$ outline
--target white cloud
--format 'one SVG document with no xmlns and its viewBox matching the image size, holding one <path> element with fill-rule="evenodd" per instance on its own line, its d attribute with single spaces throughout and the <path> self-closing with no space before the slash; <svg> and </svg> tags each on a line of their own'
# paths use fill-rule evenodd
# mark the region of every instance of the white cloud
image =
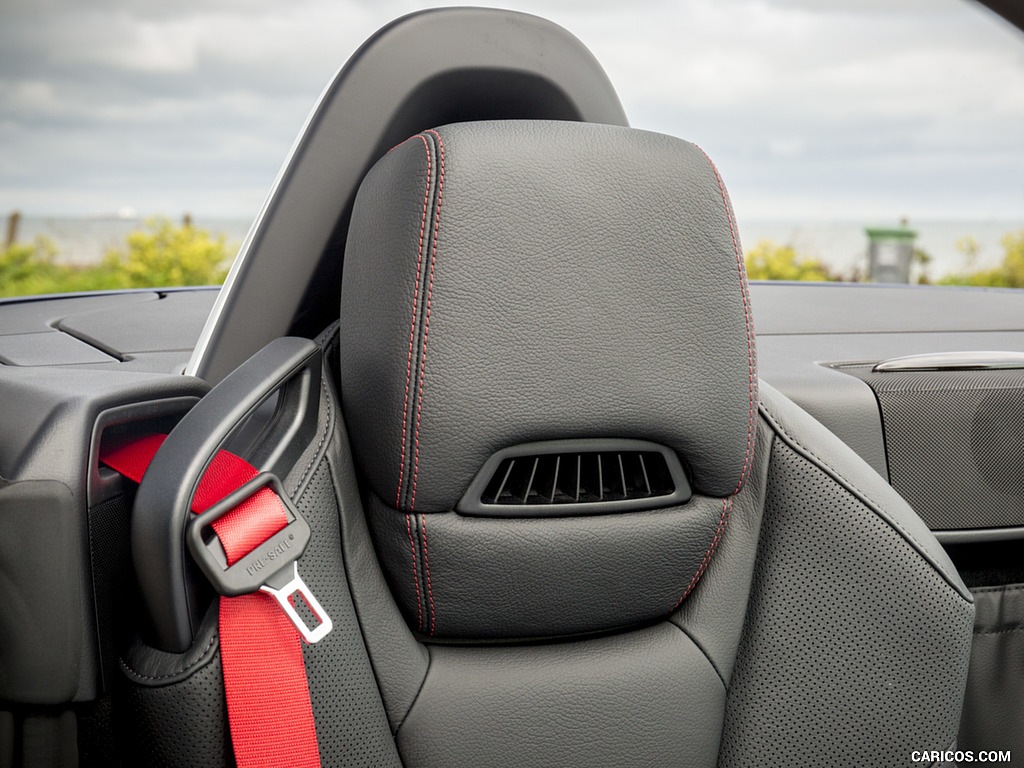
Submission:
<svg viewBox="0 0 1024 768">
<path fill-rule="evenodd" d="M 720 163 L 741 215 L 814 217 L 927 211 L 935 215 L 1024 215 L 1024 37 L 981 8 L 959 0 L 640 0 L 626 5 L 608 0 L 524 0 L 518 7 L 564 25 L 593 50 L 617 88 L 633 124 L 698 140 Z M 390 19 L 429 4 L 402 0 L 177 0 L 101 0 L 85 5 L 67 0 L 14 0 L 0 14 L 0 207 L 88 211 L 132 207 L 254 214 L 305 115 L 328 78 L 367 36 Z"/>
</svg>

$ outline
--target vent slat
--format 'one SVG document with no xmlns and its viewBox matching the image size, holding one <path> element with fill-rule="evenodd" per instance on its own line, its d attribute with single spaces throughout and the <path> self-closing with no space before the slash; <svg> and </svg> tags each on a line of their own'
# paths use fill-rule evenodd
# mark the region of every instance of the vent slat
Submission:
<svg viewBox="0 0 1024 768">
<path fill-rule="evenodd" d="M 523 493 L 522 498 L 522 503 L 528 503 L 530 495 L 536 475 L 537 469 L 539 462 L 539 458 L 535 458 L 531 469 L 529 479 L 526 485 L 526 489 Z"/>
<path fill-rule="evenodd" d="M 555 498 L 558 491 L 558 487 L 559 473 L 561 461 L 561 456 L 556 456 L 555 468 L 551 494 L 548 503 L 555 504 Z"/>
<path fill-rule="evenodd" d="M 637 455 L 643 476 L 647 497 L 652 495 L 651 487 L 643 455 L 642 453 Z"/>
<path fill-rule="evenodd" d="M 576 485 L 575 502 L 579 503 L 581 494 L 581 481 L 582 473 L 581 469 L 582 463 L 582 455 L 577 455 L 576 480 Z"/>
<path fill-rule="evenodd" d="M 479 498 L 482 505 L 523 506 L 556 506 L 562 504 L 577 504 L 608 503 L 637 499 L 652 499 L 673 494 L 676 487 L 664 456 L 656 451 L 625 451 L 602 453 L 594 451 L 520 456 L 502 460 Z"/>
<path fill-rule="evenodd" d="M 508 467 L 503 476 L 502 481 L 497 491 L 493 495 L 495 502 L 501 496 L 510 475 L 515 464 L 515 459 L 508 461 Z"/>
</svg>

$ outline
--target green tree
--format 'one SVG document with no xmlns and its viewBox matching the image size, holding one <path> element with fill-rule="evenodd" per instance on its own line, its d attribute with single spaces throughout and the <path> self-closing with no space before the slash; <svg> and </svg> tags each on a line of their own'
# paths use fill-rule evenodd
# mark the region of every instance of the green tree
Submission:
<svg viewBox="0 0 1024 768">
<path fill-rule="evenodd" d="M 1006 233 L 1001 241 L 1004 251 L 1003 261 L 993 269 L 948 275 L 940 280 L 939 284 L 988 287 L 1024 288 L 1024 229 Z M 957 248 L 968 257 L 968 264 L 972 264 L 978 252 L 978 246 L 974 238 L 962 238 L 957 244 Z"/>
<path fill-rule="evenodd" d="M 221 284 L 226 276 L 230 255 L 223 234 L 213 238 L 208 231 L 188 225 L 177 227 L 165 218 L 154 218 L 146 221 L 146 228 L 128 234 L 124 247 L 112 249 L 105 255 L 101 267 L 119 275 L 123 287 L 134 288 Z"/>
<path fill-rule="evenodd" d="M 57 249 L 49 239 L 40 237 L 30 244 L 16 243 L 0 252 L 0 297 L 132 288 L 217 284 L 223 283 L 232 253 L 221 236 L 212 237 L 207 231 L 187 225 L 177 227 L 165 218 L 146 221 L 145 228 L 128 234 L 124 247 L 110 249 L 99 264 L 80 266 L 55 263 Z"/>
<path fill-rule="evenodd" d="M 769 240 L 761 240 L 754 248 L 745 255 L 746 267 L 748 278 L 754 280 L 819 281 L 834 281 L 839 278 L 831 273 L 817 260 L 800 257 L 791 245 L 779 245 Z"/>
<path fill-rule="evenodd" d="M 0 252 L 0 296 L 36 295 L 72 291 L 96 290 L 115 286 L 110 278 L 98 274 L 88 268 L 74 267 L 55 263 L 57 249 L 50 239 L 39 235 L 32 243 L 15 243 Z"/>
<path fill-rule="evenodd" d="M 7 247 L 0 255 L 0 290 L 6 290 L 21 285 L 34 278 L 52 274 L 55 270 L 53 262 L 57 252 L 53 242 L 47 238 L 39 236 L 31 244 L 15 243 Z"/>
</svg>

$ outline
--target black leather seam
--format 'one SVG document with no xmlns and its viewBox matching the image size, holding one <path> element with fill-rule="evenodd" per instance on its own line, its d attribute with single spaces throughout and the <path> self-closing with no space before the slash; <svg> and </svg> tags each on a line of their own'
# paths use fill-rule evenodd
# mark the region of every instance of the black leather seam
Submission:
<svg viewBox="0 0 1024 768">
<path fill-rule="evenodd" d="M 444 181 L 444 149 L 440 134 L 433 130 L 427 130 L 423 134 L 433 134 L 435 147 L 433 166 L 438 169 L 434 186 L 431 192 L 431 212 L 432 226 L 428 228 L 424 256 L 429 252 L 429 272 L 427 262 L 423 266 L 423 276 L 427 278 L 426 292 L 421 290 L 419 299 L 418 342 L 419 351 L 418 360 L 418 375 L 414 381 L 413 391 L 415 395 L 414 411 L 415 415 L 415 431 L 412 455 L 412 473 L 411 488 L 407 480 L 408 510 L 414 512 L 418 478 L 419 442 L 425 378 L 425 364 L 432 306 L 435 267 L 437 258 L 438 238 Z M 428 164 L 431 157 L 428 149 Z"/>
<path fill-rule="evenodd" d="M 671 614 L 680 606 L 696 587 L 708 566 L 727 527 L 732 514 L 734 493 L 723 499 L 723 509 L 713 537 L 706 550 L 705 554 L 682 595 L 666 614 Z"/>
<path fill-rule="evenodd" d="M 946 572 L 933 561 L 922 544 L 907 530 L 883 511 L 882 507 L 842 475 L 786 431 L 781 422 L 762 402 L 759 409 L 778 436 L 791 448 L 824 472 L 836 482 L 850 492 L 878 517 L 901 535 L 904 539 L 947 583 L 953 591 L 969 604 L 974 604 L 973 596 L 963 594 Z"/>
<path fill-rule="evenodd" d="M 976 630 L 972 633 L 976 636 L 985 635 L 994 635 L 1005 634 L 1024 631 L 1024 625 L 1010 628 L 998 630 Z"/>
<path fill-rule="evenodd" d="M 433 659 L 430 646 L 424 644 L 427 654 L 427 668 L 416 692 L 405 713 L 397 726 L 394 730 L 394 734 L 396 738 L 396 748 L 397 746 L 397 738 L 398 734 L 414 708 L 420 697 L 424 689 L 426 681 L 429 676 L 431 670 Z"/>
<path fill-rule="evenodd" d="M 401 511 L 413 492 L 414 478 L 414 440 L 412 426 L 416 418 L 417 386 L 418 377 L 413 374 L 419 369 L 419 354 L 421 334 L 424 317 L 423 280 L 426 263 L 423 255 L 430 252 L 430 228 L 428 224 L 432 215 L 431 196 L 433 175 L 433 162 L 428 138 L 421 133 L 414 137 L 422 141 L 426 154 L 426 179 L 417 252 L 416 269 L 410 326 L 409 346 L 407 354 L 407 374 L 403 412 L 400 471 L 395 506 Z"/>
<path fill-rule="evenodd" d="M 131 668 L 123 658 L 119 659 L 120 666 L 129 678 L 137 682 L 144 682 L 151 683 L 168 680 L 167 684 L 172 684 L 188 678 L 193 674 L 207 665 L 217 655 L 219 634 L 214 633 L 196 661 L 167 674 L 151 676 L 143 674 Z"/>
<path fill-rule="evenodd" d="M 414 585 L 416 597 L 418 618 L 417 631 L 423 632 L 423 605 L 421 581 L 419 562 L 420 558 L 418 545 L 419 539 L 418 522 L 415 516 L 410 513 L 405 514 L 407 531 L 413 558 L 413 567 Z M 414 537 L 414 526 L 416 529 Z"/>
<path fill-rule="evenodd" d="M 1024 591 L 1024 584 L 1015 584 L 1013 585 L 1005 585 L 995 586 L 979 587 L 971 589 L 971 592 L 975 594 L 982 593 L 987 593 Z"/>
<path fill-rule="evenodd" d="M 424 590 L 423 595 L 425 612 L 429 618 L 426 635 L 431 636 L 435 633 L 436 621 L 430 571 L 425 520 L 425 515 L 421 513 L 419 517 L 419 532 L 421 549 L 423 556 L 423 584 Z"/>
<path fill-rule="evenodd" d="M 955 768 L 957 768 L 955 763 L 935 761 L 928 768 L 943 768 L 951 765 Z M 957 741 L 955 738 L 954 741 L 948 746 L 946 751 L 957 751 Z"/>
<path fill-rule="evenodd" d="M 682 626 L 673 621 L 669 620 L 668 623 L 674 626 L 688 638 L 707 660 L 721 682 L 724 690 L 728 691 L 728 685 L 722 673 L 709 654 L 696 638 L 692 635 Z"/>
<path fill-rule="evenodd" d="M 755 347 L 755 341 L 749 292 L 743 258 L 733 211 L 724 183 L 713 161 L 698 144 L 692 145 L 705 157 L 717 182 L 729 226 L 736 259 L 741 297 L 743 303 L 748 357 L 749 419 L 746 452 L 738 483 L 730 496 L 734 496 L 741 491 L 747 478 L 747 473 L 753 462 L 756 433 L 755 422 L 755 404 L 757 400 L 757 371 Z"/>
<path fill-rule="evenodd" d="M 298 501 L 305 489 L 305 484 L 311 471 L 323 458 L 324 453 L 323 449 L 332 430 L 333 423 L 332 416 L 332 402 L 325 378 L 321 378 L 321 387 L 325 401 L 325 420 L 322 434 L 315 450 L 292 492 L 292 496 Z M 323 377 L 327 375 L 324 371 Z"/>
<path fill-rule="evenodd" d="M 356 591 L 353 586 L 348 560 L 343 547 L 339 551 L 347 589 L 351 595 L 357 626 L 363 647 L 366 653 L 378 692 L 382 702 L 385 700 L 383 687 L 377 670 L 377 666 L 371 653 L 362 616 L 356 603 Z M 342 519 L 341 485 L 338 479 L 338 474 L 334 464 L 333 453 L 327 453 L 327 467 L 338 504 L 338 515 Z M 344 525 L 339 519 L 339 527 L 344 537 Z M 399 725 L 391 728 L 393 735 L 397 733 Z"/>
</svg>

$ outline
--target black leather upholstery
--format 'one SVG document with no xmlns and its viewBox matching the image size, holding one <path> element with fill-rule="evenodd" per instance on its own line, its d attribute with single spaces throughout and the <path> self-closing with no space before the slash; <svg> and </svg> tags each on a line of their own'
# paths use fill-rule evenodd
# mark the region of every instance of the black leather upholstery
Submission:
<svg viewBox="0 0 1024 768">
<path fill-rule="evenodd" d="M 315 521 L 319 541 L 298 563 L 315 591 L 323 590 L 339 636 L 305 653 L 323 763 L 461 767 L 788 766 L 903 765 L 913 750 L 945 750 L 957 735 L 971 640 L 974 602 L 943 550 L 905 502 L 849 448 L 785 397 L 755 380 L 751 316 L 729 202 L 714 167 L 694 145 L 647 133 L 592 125 L 517 122 L 449 126 L 412 138 L 377 164 L 360 193 L 347 251 L 339 340 L 343 414 L 334 409 L 334 383 L 325 381 L 320 436 L 288 479 Z M 677 449 L 693 477 L 694 497 L 682 506 L 619 514 L 509 519 L 462 516 L 451 509 L 490 452 L 522 441 L 593 436 L 646 438 Z M 210 685 L 213 647 L 187 656 L 197 674 L 140 698 L 140 706 L 172 720 Z M 223 742 L 218 710 L 186 745 Z M 169 764 L 188 764 L 187 749 Z M 137 669 L 153 664 L 136 652 Z"/>
<path fill-rule="evenodd" d="M 627 129 L 551 123 L 449 125 L 416 137 L 395 149 L 371 171 L 359 195 L 347 249 L 341 327 L 343 409 L 365 486 L 364 508 L 384 573 L 409 628 L 421 636 L 497 641 L 618 630 L 613 636 L 527 646 L 430 646 L 425 670 L 394 615 L 370 606 L 368 641 L 400 751 L 407 765 L 728 765 L 888 764 L 919 744 L 942 750 L 955 738 L 970 642 L 972 600 L 942 549 L 901 498 L 848 448 L 780 394 L 765 388 L 757 417 L 752 327 L 731 209 L 717 172 L 699 149 L 684 142 Z M 481 464 L 499 448 L 530 441 L 591 436 L 648 438 L 675 447 L 692 476 L 696 493 L 688 505 L 633 514 L 512 520 L 469 517 L 450 511 Z M 379 604 L 380 580 L 349 570 L 355 595 Z M 345 537 L 365 541 L 368 532 L 356 513 Z"/>
<path fill-rule="evenodd" d="M 405 610 L 411 626 L 429 637 L 500 639 L 569 635 L 630 626 L 669 614 L 692 591 L 716 547 L 734 501 L 695 495 L 686 505 L 647 511 L 580 517 L 497 519 L 465 517 L 455 512 L 407 516 L 396 513 L 372 496 L 367 508 L 381 557 L 396 597 Z"/>
<path fill-rule="evenodd" d="M 500 448 L 540 440 L 571 437 L 633 437 L 674 447 L 690 469 L 695 492 L 720 497 L 736 492 L 749 466 L 756 392 L 751 318 L 731 208 L 715 167 L 698 147 L 671 137 L 618 127 L 564 122 L 511 121 L 450 125 L 418 135 L 393 150 L 370 171 L 358 194 L 346 249 L 341 326 L 343 403 L 358 459 L 376 496 L 400 511 L 430 513 L 452 509 L 484 461 Z"/>
<path fill-rule="evenodd" d="M 730 508 L 751 467 L 756 389 L 752 323 L 731 208 L 717 171 L 699 147 L 665 136 L 609 126 L 526 121 L 452 125 L 418 135 L 391 151 L 369 174 L 358 195 L 346 253 L 341 326 L 343 406 L 371 492 L 369 516 L 390 583 L 412 626 L 427 636 L 492 639 L 573 634 L 625 626 L 666 615 L 693 589 L 720 538 Z M 688 467 L 698 496 L 682 507 L 596 517 L 582 524 L 572 518 L 495 520 L 450 513 L 481 466 L 497 449 L 538 440 L 586 437 L 646 438 L 675 448 Z"/>
<path fill-rule="evenodd" d="M 776 765 L 825 765 L 835 759 L 838 744 L 846 766 L 900 765 L 907 761 L 911 744 L 925 743 L 937 751 L 956 740 L 970 648 L 974 602 L 944 553 L 911 510 L 859 457 L 770 386 L 761 384 L 761 411 L 774 433 L 764 511 L 747 618 L 729 691 L 719 764 L 723 768 L 767 762 Z"/>
</svg>

